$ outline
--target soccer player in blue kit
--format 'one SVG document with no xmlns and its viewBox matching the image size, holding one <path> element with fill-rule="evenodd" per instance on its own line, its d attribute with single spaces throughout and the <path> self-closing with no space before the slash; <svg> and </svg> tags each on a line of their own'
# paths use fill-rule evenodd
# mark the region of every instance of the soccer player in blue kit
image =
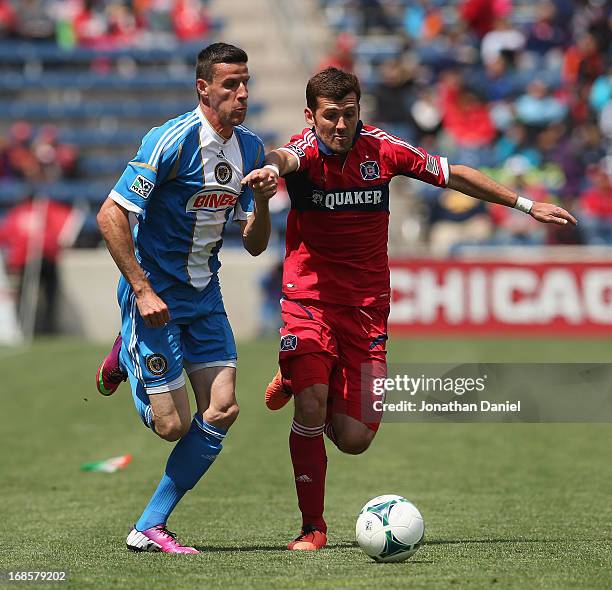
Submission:
<svg viewBox="0 0 612 590">
<path fill-rule="evenodd" d="M 200 104 L 193 110 L 151 130 L 99 211 L 98 223 L 109 250 L 122 275 L 117 291 L 122 318 L 121 334 L 98 370 L 97 387 L 102 394 L 111 395 L 122 381 L 129 378 L 135 404 L 145 425 L 166 441 L 178 441 L 169 456 L 161 482 L 125 541 L 133 551 L 160 551 L 168 553 L 199 553 L 195 548 L 182 545 L 166 527 L 167 518 L 187 491 L 193 488 L 219 454 L 229 427 L 237 419 L 238 407 L 235 396 L 236 348 L 224 307 L 217 273 L 224 226 L 230 220 L 241 224 L 245 249 L 255 257 L 266 249 L 270 233 L 269 200 L 275 193 L 275 185 L 254 181 L 245 186 L 242 180 L 249 172 L 262 166 L 264 158 L 263 142 L 242 125 L 247 112 L 249 77 L 246 52 L 231 45 L 216 42 L 199 52 L 196 69 L 196 87 Z M 196 397 L 197 412 L 191 416 L 183 368 L 188 375 Z M 129 213 L 138 216 L 133 233 L 130 227 Z"/>
</svg>

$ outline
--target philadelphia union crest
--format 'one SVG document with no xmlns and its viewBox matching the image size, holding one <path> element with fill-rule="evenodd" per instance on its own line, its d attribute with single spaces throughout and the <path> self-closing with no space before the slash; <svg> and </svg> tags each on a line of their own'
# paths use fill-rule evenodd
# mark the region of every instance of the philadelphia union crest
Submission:
<svg viewBox="0 0 612 590">
<path fill-rule="evenodd" d="M 230 182 L 232 175 L 232 170 L 229 164 L 225 162 L 219 162 L 215 167 L 214 172 L 215 178 L 219 184 L 224 185 Z"/>
<path fill-rule="evenodd" d="M 360 163 L 360 172 L 363 180 L 374 180 L 380 178 L 380 171 L 379 164 L 375 161 L 368 161 Z"/>
<path fill-rule="evenodd" d="M 168 368 L 168 363 L 165 357 L 162 354 L 156 353 L 147 356 L 145 360 L 147 368 L 152 375 L 157 376 L 162 376 L 167 372 Z"/>
</svg>

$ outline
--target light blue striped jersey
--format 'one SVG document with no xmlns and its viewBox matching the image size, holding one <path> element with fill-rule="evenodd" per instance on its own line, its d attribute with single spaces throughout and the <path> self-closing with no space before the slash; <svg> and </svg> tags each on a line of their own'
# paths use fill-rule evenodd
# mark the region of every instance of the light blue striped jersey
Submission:
<svg viewBox="0 0 612 590">
<path fill-rule="evenodd" d="M 109 196 L 121 206 L 137 215 L 139 221 L 134 230 L 137 258 L 148 276 L 154 290 L 159 291 L 176 284 L 188 284 L 199 290 L 203 290 L 220 268 L 218 253 L 221 247 L 224 228 L 228 220 L 246 220 L 253 207 L 253 190 L 241 186 L 241 179 L 252 170 L 261 167 L 264 157 L 264 148 L 261 139 L 243 126 L 236 126 L 232 137 L 226 140 L 213 129 L 198 106 L 194 111 L 182 115 L 147 133 L 136 156 L 128 165 Z"/>
</svg>

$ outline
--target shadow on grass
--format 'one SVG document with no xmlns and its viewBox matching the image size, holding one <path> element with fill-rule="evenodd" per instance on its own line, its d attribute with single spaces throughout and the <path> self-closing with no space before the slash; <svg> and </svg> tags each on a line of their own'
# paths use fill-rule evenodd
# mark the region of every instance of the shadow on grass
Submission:
<svg viewBox="0 0 612 590">
<path fill-rule="evenodd" d="M 438 545 L 471 544 L 508 544 L 523 543 L 527 544 L 540 543 L 567 543 L 567 539 L 525 539 L 519 538 L 517 539 L 441 539 L 425 540 L 424 545 Z M 607 539 L 577 539 L 582 541 L 597 542 L 607 541 Z"/>
<path fill-rule="evenodd" d="M 568 539 L 548 539 L 518 538 L 516 539 L 433 539 L 424 541 L 424 546 L 431 545 L 450 545 L 473 544 L 532 544 L 537 543 L 546 544 L 565 543 Z M 286 547 L 284 544 L 274 545 L 265 545 L 260 545 L 219 546 L 211 545 L 195 545 L 196 549 L 210 553 L 239 552 L 259 552 L 286 551 Z M 339 542 L 328 545 L 326 549 L 359 549 L 357 542 Z M 581 539 L 582 541 L 599 542 L 609 541 L 609 539 Z M 421 560 L 410 560 L 411 563 L 432 563 L 431 561 Z"/>
<path fill-rule="evenodd" d="M 278 551 L 286 551 L 286 545 L 282 544 L 283 545 L 246 545 L 229 547 L 225 546 L 206 545 L 193 545 L 196 549 L 210 553 L 221 552 L 243 552 Z M 337 549 L 358 548 L 357 542 L 345 542 L 343 543 L 333 543 L 328 545 L 326 549 Z"/>
</svg>

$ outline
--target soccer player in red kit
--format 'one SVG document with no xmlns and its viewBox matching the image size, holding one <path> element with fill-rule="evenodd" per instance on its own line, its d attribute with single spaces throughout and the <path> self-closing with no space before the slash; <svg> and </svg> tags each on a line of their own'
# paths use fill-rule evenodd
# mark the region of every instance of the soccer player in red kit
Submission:
<svg viewBox="0 0 612 590">
<path fill-rule="evenodd" d="M 362 123 L 359 118 L 360 85 L 355 75 L 330 67 L 311 78 L 307 85 L 305 117 L 309 127 L 283 147 L 266 155 L 265 166 L 244 178 L 254 188 L 268 187 L 284 176 L 292 203 L 287 222 L 284 268 L 279 372 L 266 391 L 266 406 L 275 411 L 294 397 L 294 416 L 289 441 L 299 507 L 302 514 L 302 532 L 287 547 L 293 550 L 316 550 L 325 546 L 327 529 L 323 514 L 327 460 L 323 432 L 344 453 L 359 454 L 366 450 L 374 438 L 382 415 L 373 412 L 372 379 L 386 376 L 387 321 L 390 301 L 389 269 L 387 249 L 390 181 L 397 175 L 409 176 L 439 187 L 448 187 L 483 200 L 523 210 L 539 221 L 558 224 L 577 223 L 563 208 L 523 198 L 474 169 L 460 165 L 450 165 L 445 158 L 429 153 L 377 128 Z"/>
</svg>

